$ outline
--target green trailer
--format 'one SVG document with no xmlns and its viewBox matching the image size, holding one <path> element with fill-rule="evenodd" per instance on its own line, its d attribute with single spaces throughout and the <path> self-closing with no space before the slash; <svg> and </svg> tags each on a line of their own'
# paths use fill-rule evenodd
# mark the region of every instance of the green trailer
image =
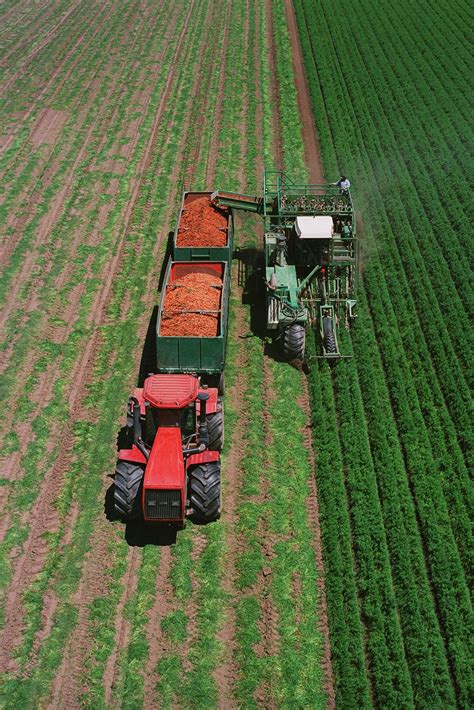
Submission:
<svg viewBox="0 0 474 710">
<path fill-rule="evenodd" d="M 165 276 L 159 306 L 157 322 L 157 373 L 187 373 L 200 376 L 203 384 L 218 387 L 220 395 L 224 394 L 224 372 L 229 310 L 230 274 L 230 267 L 226 261 L 216 262 L 177 262 L 170 259 Z M 222 282 L 222 287 L 218 317 L 218 328 L 216 337 L 177 336 L 161 335 L 162 322 L 165 317 L 164 308 L 167 288 L 183 276 L 189 274 L 211 274 L 219 277 Z M 196 313 L 191 309 L 188 313 Z"/>
<path fill-rule="evenodd" d="M 230 265 L 233 252 L 233 219 L 232 210 L 226 207 L 226 214 L 227 224 L 223 231 L 226 236 L 226 244 L 223 246 L 178 246 L 180 236 L 185 228 L 182 225 L 182 218 L 192 203 L 201 198 L 206 197 L 211 198 L 211 192 L 198 192 L 184 191 L 182 197 L 173 238 L 173 260 L 178 261 L 190 262 L 194 261 L 201 262 L 207 261 L 214 262 L 225 262 Z"/>
</svg>

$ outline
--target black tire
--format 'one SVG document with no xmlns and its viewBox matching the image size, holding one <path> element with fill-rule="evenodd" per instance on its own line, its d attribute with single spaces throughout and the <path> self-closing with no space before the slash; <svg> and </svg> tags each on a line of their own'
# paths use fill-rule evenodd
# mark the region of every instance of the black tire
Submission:
<svg viewBox="0 0 474 710">
<path fill-rule="evenodd" d="M 217 520 L 220 516 L 220 462 L 211 462 L 191 467 L 188 472 L 188 496 L 190 512 L 189 517 L 194 523 L 203 525 Z"/>
<path fill-rule="evenodd" d="M 116 468 L 114 482 L 114 505 L 118 518 L 125 522 L 139 518 L 142 514 L 141 501 L 141 492 L 144 473 L 144 469 L 140 466 L 136 464 L 118 460 Z"/>
<path fill-rule="evenodd" d="M 305 351 L 305 327 L 300 324 L 293 324 L 285 328 L 284 333 L 283 344 L 285 359 L 290 360 L 294 360 L 296 359 L 303 360 Z"/>
<path fill-rule="evenodd" d="M 222 450 L 224 443 L 224 419 L 222 407 L 222 403 L 220 401 L 219 403 L 221 410 L 206 416 L 209 436 L 209 449 L 220 452 Z"/>
<path fill-rule="evenodd" d="M 218 392 L 219 397 L 223 397 L 225 393 L 225 376 L 224 372 L 222 372 L 219 377 L 217 386 Z"/>
<path fill-rule="evenodd" d="M 326 351 L 328 354 L 332 354 L 337 352 L 335 336 L 333 332 L 326 334 L 325 341 L 325 347 Z"/>
<path fill-rule="evenodd" d="M 333 322 L 331 317 L 324 317 L 323 321 L 324 346 L 327 354 L 332 354 L 337 352 L 336 344 L 336 340 L 333 328 Z"/>
</svg>

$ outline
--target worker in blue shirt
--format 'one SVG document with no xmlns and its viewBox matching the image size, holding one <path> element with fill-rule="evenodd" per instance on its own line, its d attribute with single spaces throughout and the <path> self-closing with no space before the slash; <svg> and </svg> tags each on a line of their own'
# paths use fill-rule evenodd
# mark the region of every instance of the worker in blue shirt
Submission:
<svg viewBox="0 0 474 710">
<path fill-rule="evenodd" d="M 337 186 L 340 188 L 340 194 L 346 196 L 348 196 L 351 184 L 349 180 L 345 175 L 341 175 L 340 179 L 336 182 L 330 184 L 332 185 Z"/>
</svg>

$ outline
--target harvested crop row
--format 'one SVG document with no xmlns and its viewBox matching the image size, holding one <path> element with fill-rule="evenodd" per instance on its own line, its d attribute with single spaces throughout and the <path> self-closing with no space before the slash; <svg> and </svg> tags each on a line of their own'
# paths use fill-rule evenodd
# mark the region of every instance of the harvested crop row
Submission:
<svg viewBox="0 0 474 710">
<path fill-rule="evenodd" d="M 222 281 L 219 277 L 208 274 L 191 273 L 181 277 L 167 288 L 161 325 L 161 335 L 178 336 L 215 337 L 218 331 L 219 313 L 222 288 Z"/>
<path fill-rule="evenodd" d="M 216 208 L 212 205 L 209 197 L 205 196 L 197 199 L 185 205 L 181 219 L 180 226 L 177 237 L 177 247 L 192 246 L 225 246 L 227 242 L 227 219 L 222 210 Z"/>
</svg>

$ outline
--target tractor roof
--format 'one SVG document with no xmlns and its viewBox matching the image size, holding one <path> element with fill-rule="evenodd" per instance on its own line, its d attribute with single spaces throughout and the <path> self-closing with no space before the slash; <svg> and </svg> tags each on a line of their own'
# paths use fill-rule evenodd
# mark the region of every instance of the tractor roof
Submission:
<svg viewBox="0 0 474 710">
<path fill-rule="evenodd" d="M 192 375 L 182 374 L 157 374 L 149 377 L 144 381 L 143 395 L 144 399 L 154 407 L 162 409 L 177 409 L 185 407 L 196 399 L 198 391 L 198 379 Z"/>
</svg>

